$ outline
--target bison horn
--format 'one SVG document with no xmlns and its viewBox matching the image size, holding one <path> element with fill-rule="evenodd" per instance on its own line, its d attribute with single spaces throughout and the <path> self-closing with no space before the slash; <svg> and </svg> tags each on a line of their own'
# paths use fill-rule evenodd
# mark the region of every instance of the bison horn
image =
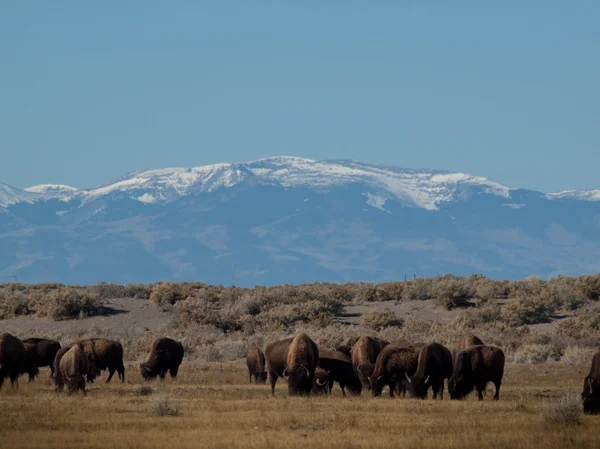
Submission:
<svg viewBox="0 0 600 449">
<path fill-rule="evenodd" d="M 310 373 L 308 369 L 305 367 L 306 373 L 308 377 L 310 377 Z"/>
<path fill-rule="evenodd" d="M 320 386 L 323 386 L 327 384 L 327 382 L 322 382 L 318 379 L 316 379 L 316 383 Z"/>
<path fill-rule="evenodd" d="M 429 380 L 430 376 L 428 375 L 425 380 L 424 383 L 427 384 Z"/>
<path fill-rule="evenodd" d="M 588 382 L 590 390 L 590 394 L 594 393 L 593 392 L 593 388 L 592 379 L 590 378 L 588 378 Z"/>
<path fill-rule="evenodd" d="M 288 376 L 286 374 L 287 372 L 287 368 L 285 369 L 284 370 L 282 374 L 282 376 L 287 382 Z"/>
<path fill-rule="evenodd" d="M 410 382 L 411 384 L 411 380 L 407 373 L 405 371 L 405 376 L 409 384 Z"/>
</svg>

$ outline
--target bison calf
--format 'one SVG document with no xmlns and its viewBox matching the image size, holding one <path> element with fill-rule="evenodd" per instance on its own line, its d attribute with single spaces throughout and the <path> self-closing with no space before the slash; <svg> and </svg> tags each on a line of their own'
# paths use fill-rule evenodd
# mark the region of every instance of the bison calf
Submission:
<svg viewBox="0 0 600 449">
<path fill-rule="evenodd" d="M 256 384 L 265 384 L 267 377 L 265 358 L 264 354 L 261 349 L 255 348 L 248 351 L 246 359 L 247 366 L 249 373 L 249 383 L 252 383 L 252 377 L 254 377 Z"/>
<path fill-rule="evenodd" d="M 584 380 L 584 386 L 582 394 L 584 413 L 589 414 L 600 414 L 600 351 L 594 355 L 589 373 Z"/>
<path fill-rule="evenodd" d="M 182 361 L 184 353 L 183 345 L 179 342 L 167 337 L 163 337 L 155 340 L 152 344 L 150 354 L 147 361 L 140 364 L 141 375 L 144 380 L 149 380 L 154 379 L 157 375 L 163 381 L 168 370 L 173 379 L 176 379 L 179 367 Z"/>
<path fill-rule="evenodd" d="M 346 396 L 346 387 L 353 394 L 357 395 L 361 393 L 362 385 L 360 381 L 356 375 L 352 365 L 351 359 L 345 353 L 338 351 L 319 351 L 319 367 L 325 371 L 326 375 L 321 374 L 318 379 L 315 372 L 315 387 L 324 386 L 323 382 L 327 381 L 327 388 L 330 393 L 334 382 L 338 382 L 344 396 Z"/>
<path fill-rule="evenodd" d="M 499 348 L 491 346 L 478 345 L 469 347 L 458 354 L 456 358 L 456 365 L 454 368 L 454 372 L 448 382 L 448 387 L 451 399 L 462 399 L 470 393 L 476 388 L 479 400 L 483 399 L 482 393 L 485 389 L 488 382 L 493 382 L 496 388 L 496 392 L 493 399 L 498 400 L 504 371 L 505 359 L 503 351 Z"/>
</svg>

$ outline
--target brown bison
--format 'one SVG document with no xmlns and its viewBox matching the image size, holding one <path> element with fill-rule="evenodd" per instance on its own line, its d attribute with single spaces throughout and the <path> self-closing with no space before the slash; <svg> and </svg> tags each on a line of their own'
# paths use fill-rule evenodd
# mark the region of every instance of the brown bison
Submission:
<svg viewBox="0 0 600 449">
<path fill-rule="evenodd" d="M 418 364 L 419 352 L 412 347 L 403 345 L 395 346 L 392 344 L 383 349 L 377 358 L 374 371 L 370 379 L 372 395 L 376 397 L 380 396 L 384 386 L 388 384 L 390 397 L 394 397 L 394 390 L 398 388 L 403 397 L 406 393 L 406 389 L 403 383 L 405 377 L 413 376 L 417 369 Z"/>
<path fill-rule="evenodd" d="M 71 345 L 77 345 L 87 353 L 90 363 L 94 365 L 94 370 L 91 370 L 87 377 L 89 382 L 93 382 L 98 372 L 108 369 L 109 373 L 106 383 L 110 382 L 116 370 L 122 382 L 125 382 L 125 371 L 123 363 L 123 349 L 121 343 L 111 340 L 99 338 L 90 338 L 76 341 Z"/>
<path fill-rule="evenodd" d="M 62 378 L 62 382 L 67 384 L 69 395 L 78 390 L 82 390 L 84 395 L 87 394 L 85 389 L 86 377 L 90 368 L 90 362 L 86 353 L 79 345 L 74 345 L 63 354 L 59 363 L 60 377 Z"/>
<path fill-rule="evenodd" d="M 25 349 L 21 340 L 14 336 L 8 333 L 0 334 L 0 388 L 1 390 L 5 378 L 9 377 L 13 388 L 15 384 L 18 388 L 18 377 L 21 372 L 23 364 L 25 360 Z"/>
<path fill-rule="evenodd" d="M 448 388 L 451 399 L 461 399 L 465 397 L 476 388 L 479 400 L 483 399 L 482 393 L 485 389 L 488 382 L 493 382 L 496 388 L 496 392 L 493 399 L 498 400 L 504 371 L 505 357 L 503 352 L 499 347 L 480 345 L 469 347 L 458 354 L 453 374 L 448 381 Z"/>
<path fill-rule="evenodd" d="M 589 373 L 585 378 L 584 382 L 584 386 L 582 394 L 584 413 L 589 414 L 600 414 L 600 351 L 594 355 Z"/>
<path fill-rule="evenodd" d="M 330 394 L 332 390 L 333 386 L 333 381 L 331 378 L 330 373 L 322 368 L 317 367 L 315 371 L 314 382 L 313 393 L 318 394 Z"/>
<path fill-rule="evenodd" d="M 64 385 L 64 381 L 61 374 L 60 369 L 60 362 L 65 353 L 68 352 L 71 347 L 71 345 L 62 347 L 56 352 L 55 358 L 53 362 L 54 374 L 54 378 L 55 386 L 57 391 L 62 391 Z M 88 371 L 90 371 L 91 367 L 88 367 Z"/>
<path fill-rule="evenodd" d="M 61 347 L 60 343 L 54 340 L 39 338 L 29 338 L 23 340 L 23 344 L 28 343 L 36 346 L 36 363 L 37 367 L 43 367 L 47 366 L 50 368 L 52 378 L 54 375 L 54 364 L 53 364 L 56 354 Z"/>
<path fill-rule="evenodd" d="M 351 357 L 353 368 L 357 376 L 362 384 L 364 389 L 369 390 L 370 388 L 370 382 L 369 380 L 374 370 L 377 357 L 383 348 L 388 343 L 378 339 L 364 335 L 358 339 L 358 340 L 353 347 Z"/>
<path fill-rule="evenodd" d="M 288 384 L 288 393 L 291 395 L 309 395 L 312 390 L 314 377 L 314 373 L 318 363 L 318 347 L 305 333 L 300 333 L 294 337 L 269 344 L 266 348 L 265 354 L 271 387 L 271 394 L 274 394 L 275 385 L 278 377 L 283 377 Z"/>
<path fill-rule="evenodd" d="M 252 378 L 253 376 L 256 384 L 266 384 L 267 374 L 264 354 L 260 348 L 254 348 L 247 352 L 246 362 L 249 374 L 249 383 L 252 383 Z"/>
<path fill-rule="evenodd" d="M 338 382 L 344 396 L 346 396 L 346 388 L 353 394 L 360 394 L 362 389 L 362 384 L 356 375 L 352 365 L 351 359 L 345 353 L 338 351 L 319 351 L 319 360 L 318 365 L 324 372 L 315 373 L 315 380 L 314 391 L 323 391 L 326 386 L 329 394 L 333 387 L 334 382 Z"/>
<path fill-rule="evenodd" d="M 35 344 L 27 343 L 23 343 L 25 351 L 25 357 L 23 363 L 21 367 L 20 374 L 28 374 L 29 378 L 29 382 L 32 382 L 39 373 L 39 369 L 37 363 L 37 349 Z"/>
<path fill-rule="evenodd" d="M 422 398 L 426 398 L 429 387 L 432 387 L 434 400 L 440 393 L 440 399 L 443 399 L 444 381 L 452 376 L 453 369 L 452 356 L 450 351 L 442 345 L 438 343 L 430 343 L 422 347 L 419 353 L 418 360 L 418 366 L 415 374 L 410 378 L 407 373 L 405 376 L 407 382 L 404 386 L 413 397 Z"/>
<path fill-rule="evenodd" d="M 167 337 L 157 339 L 152 343 L 149 356 L 147 361 L 140 364 L 141 375 L 144 380 L 149 380 L 154 379 L 157 375 L 163 381 L 168 370 L 172 379 L 176 379 L 179 367 L 183 359 L 184 351 L 183 345 L 177 341 Z"/>
<path fill-rule="evenodd" d="M 452 356 L 453 364 L 455 365 L 457 360 L 458 354 L 468 348 L 472 346 L 479 345 L 484 345 L 483 341 L 476 336 L 472 334 L 467 334 L 460 339 L 455 345 L 452 350 Z"/>
</svg>

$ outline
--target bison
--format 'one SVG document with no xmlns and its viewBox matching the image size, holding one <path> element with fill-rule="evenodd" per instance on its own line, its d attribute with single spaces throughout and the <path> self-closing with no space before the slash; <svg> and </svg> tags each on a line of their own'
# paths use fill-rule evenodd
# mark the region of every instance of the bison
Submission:
<svg viewBox="0 0 600 449">
<path fill-rule="evenodd" d="M 460 339 L 455 345 L 452 350 L 452 360 L 454 365 L 456 364 L 458 355 L 459 353 L 472 346 L 479 345 L 484 345 L 483 341 L 476 336 L 472 334 L 467 334 Z"/>
<path fill-rule="evenodd" d="M 271 387 L 271 394 L 274 394 L 275 385 L 278 378 L 282 376 L 288 384 L 288 391 L 289 395 L 310 395 L 313 385 L 314 373 L 318 363 L 318 347 L 305 333 L 299 333 L 294 337 L 269 344 L 266 348 L 265 354 Z"/>
<path fill-rule="evenodd" d="M 380 396 L 384 386 L 388 384 L 390 397 L 394 397 L 394 391 L 397 386 L 403 396 L 405 396 L 406 390 L 403 383 L 404 377 L 413 376 L 417 370 L 419 354 L 413 347 L 400 345 L 398 346 L 390 345 L 383 349 L 377 358 L 374 371 L 370 380 L 371 384 L 371 390 L 374 397 Z"/>
<path fill-rule="evenodd" d="M 247 352 L 246 362 L 249 374 L 249 383 L 252 383 L 252 378 L 253 376 L 256 384 L 266 384 L 267 374 L 265 363 L 265 358 L 264 354 L 260 348 L 254 348 Z"/>
<path fill-rule="evenodd" d="M 36 349 L 36 363 L 37 367 L 43 367 L 48 366 L 51 371 L 51 377 L 54 377 L 54 364 L 53 364 L 56 354 L 61 347 L 60 343 L 54 340 L 39 338 L 28 338 L 23 340 L 24 345 L 27 343 L 35 345 Z"/>
<path fill-rule="evenodd" d="M 64 353 L 61 358 L 59 364 L 60 375 L 63 383 L 67 383 L 69 395 L 81 389 L 84 395 L 86 395 L 85 385 L 87 376 L 90 368 L 90 361 L 85 351 L 79 345 L 74 345 Z"/>
<path fill-rule="evenodd" d="M 345 354 L 349 357 L 351 357 L 352 346 L 343 344 L 345 345 L 340 345 L 335 348 L 336 351 L 341 352 Z"/>
<path fill-rule="evenodd" d="M 450 351 L 445 347 L 438 343 L 430 343 L 422 347 L 419 353 L 418 360 L 418 366 L 415 374 L 411 377 L 405 374 L 407 384 L 403 386 L 408 390 L 411 396 L 419 398 L 426 398 L 428 389 L 431 385 L 433 392 L 433 397 L 435 400 L 440 393 L 440 399 L 443 399 L 444 379 L 451 377 L 453 370 L 452 356 Z"/>
<path fill-rule="evenodd" d="M 369 380 L 374 370 L 375 364 L 377 357 L 387 342 L 364 335 L 363 334 L 353 346 L 351 358 L 353 367 L 357 376 L 366 390 L 370 390 L 370 384 Z"/>
<path fill-rule="evenodd" d="M 461 399 L 465 397 L 476 388 L 478 393 L 479 400 L 483 399 L 482 393 L 485 389 L 488 382 L 493 382 L 496 388 L 496 392 L 493 399 L 498 400 L 504 371 L 505 357 L 503 352 L 499 347 L 480 345 L 468 347 L 468 348 L 460 352 L 457 356 L 453 374 L 448 381 L 448 388 L 451 399 Z"/>
<path fill-rule="evenodd" d="M 332 390 L 333 386 L 333 381 L 329 372 L 318 366 L 315 371 L 314 382 L 313 393 L 318 394 L 330 394 Z"/>
<path fill-rule="evenodd" d="M 184 353 L 183 345 L 177 341 L 167 337 L 157 339 L 152 343 L 149 356 L 147 361 L 140 364 L 141 377 L 145 380 L 149 380 L 154 379 L 157 375 L 163 381 L 168 370 L 172 379 L 176 379 L 179 367 L 182 361 Z"/>
<path fill-rule="evenodd" d="M 37 362 L 37 349 L 35 344 L 27 343 L 23 343 L 25 351 L 25 356 L 24 361 L 21 367 L 20 374 L 28 374 L 29 382 L 32 382 L 39 373 L 39 370 Z"/>
<path fill-rule="evenodd" d="M 338 351 L 319 351 L 319 360 L 318 365 L 326 374 L 320 373 L 319 375 L 315 374 L 315 390 L 324 390 L 325 385 L 330 393 L 334 382 L 338 382 L 344 396 L 346 396 L 346 388 L 353 394 L 360 394 L 362 389 L 362 384 L 356 375 L 352 365 L 351 359 L 345 353 Z"/>
<path fill-rule="evenodd" d="M 121 343 L 111 340 L 99 338 L 90 338 L 76 341 L 71 345 L 77 345 L 87 353 L 90 363 L 94 365 L 94 370 L 90 372 L 87 377 L 89 382 L 93 382 L 98 372 L 108 369 L 110 373 L 105 383 L 109 383 L 116 371 L 123 383 L 125 380 L 125 371 L 123 363 L 123 349 Z"/>
<path fill-rule="evenodd" d="M 584 413 L 589 414 L 600 414 L 600 351 L 594 355 L 589 373 L 585 378 L 584 382 L 584 386 L 582 394 Z"/>
<path fill-rule="evenodd" d="M 16 384 L 18 388 L 18 377 L 21 372 L 23 364 L 25 360 L 25 347 L 21 340 L 14 336 L 8 333 L 0 334 L 0 391 L 6 377 L 9 377 L 13 388 Z"/>
</svg>

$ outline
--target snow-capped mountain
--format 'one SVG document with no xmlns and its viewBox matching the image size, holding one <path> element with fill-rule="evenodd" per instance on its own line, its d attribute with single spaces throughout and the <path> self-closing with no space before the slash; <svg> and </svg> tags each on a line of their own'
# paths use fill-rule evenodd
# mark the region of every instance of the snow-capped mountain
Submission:
<svg viewBox="0 0 600 449">
<path fill-rule="evenodd" d="M 600 242 L 597 236 L 600 219 L 600 191 L 567 191 L 548 194 L 507 187 L 482 177 L 434 170 L 415 170 L 343 160 L 321 161 L 281 156 L 234 164 L 226 163 L 188 168 L 171 168 L 133 172 L 111 183 L 86 190 L 63 185 L 40 185 L 21 190 L 0 183 L 0 279 L 15 275 L 27 282 L 52 281 L 87 283 L 102 280 L 121 282 L 147 282 L 163 279 L 196 279 L 227 284 L 252 285 L 262 283 L 397 279 L 409 273 L 426 275 L 449 272 L 460 274 L 482 273 L 495 277 L 521 277 L 532 275 L 577 274 L 600 270 Z"/>
</svg>

